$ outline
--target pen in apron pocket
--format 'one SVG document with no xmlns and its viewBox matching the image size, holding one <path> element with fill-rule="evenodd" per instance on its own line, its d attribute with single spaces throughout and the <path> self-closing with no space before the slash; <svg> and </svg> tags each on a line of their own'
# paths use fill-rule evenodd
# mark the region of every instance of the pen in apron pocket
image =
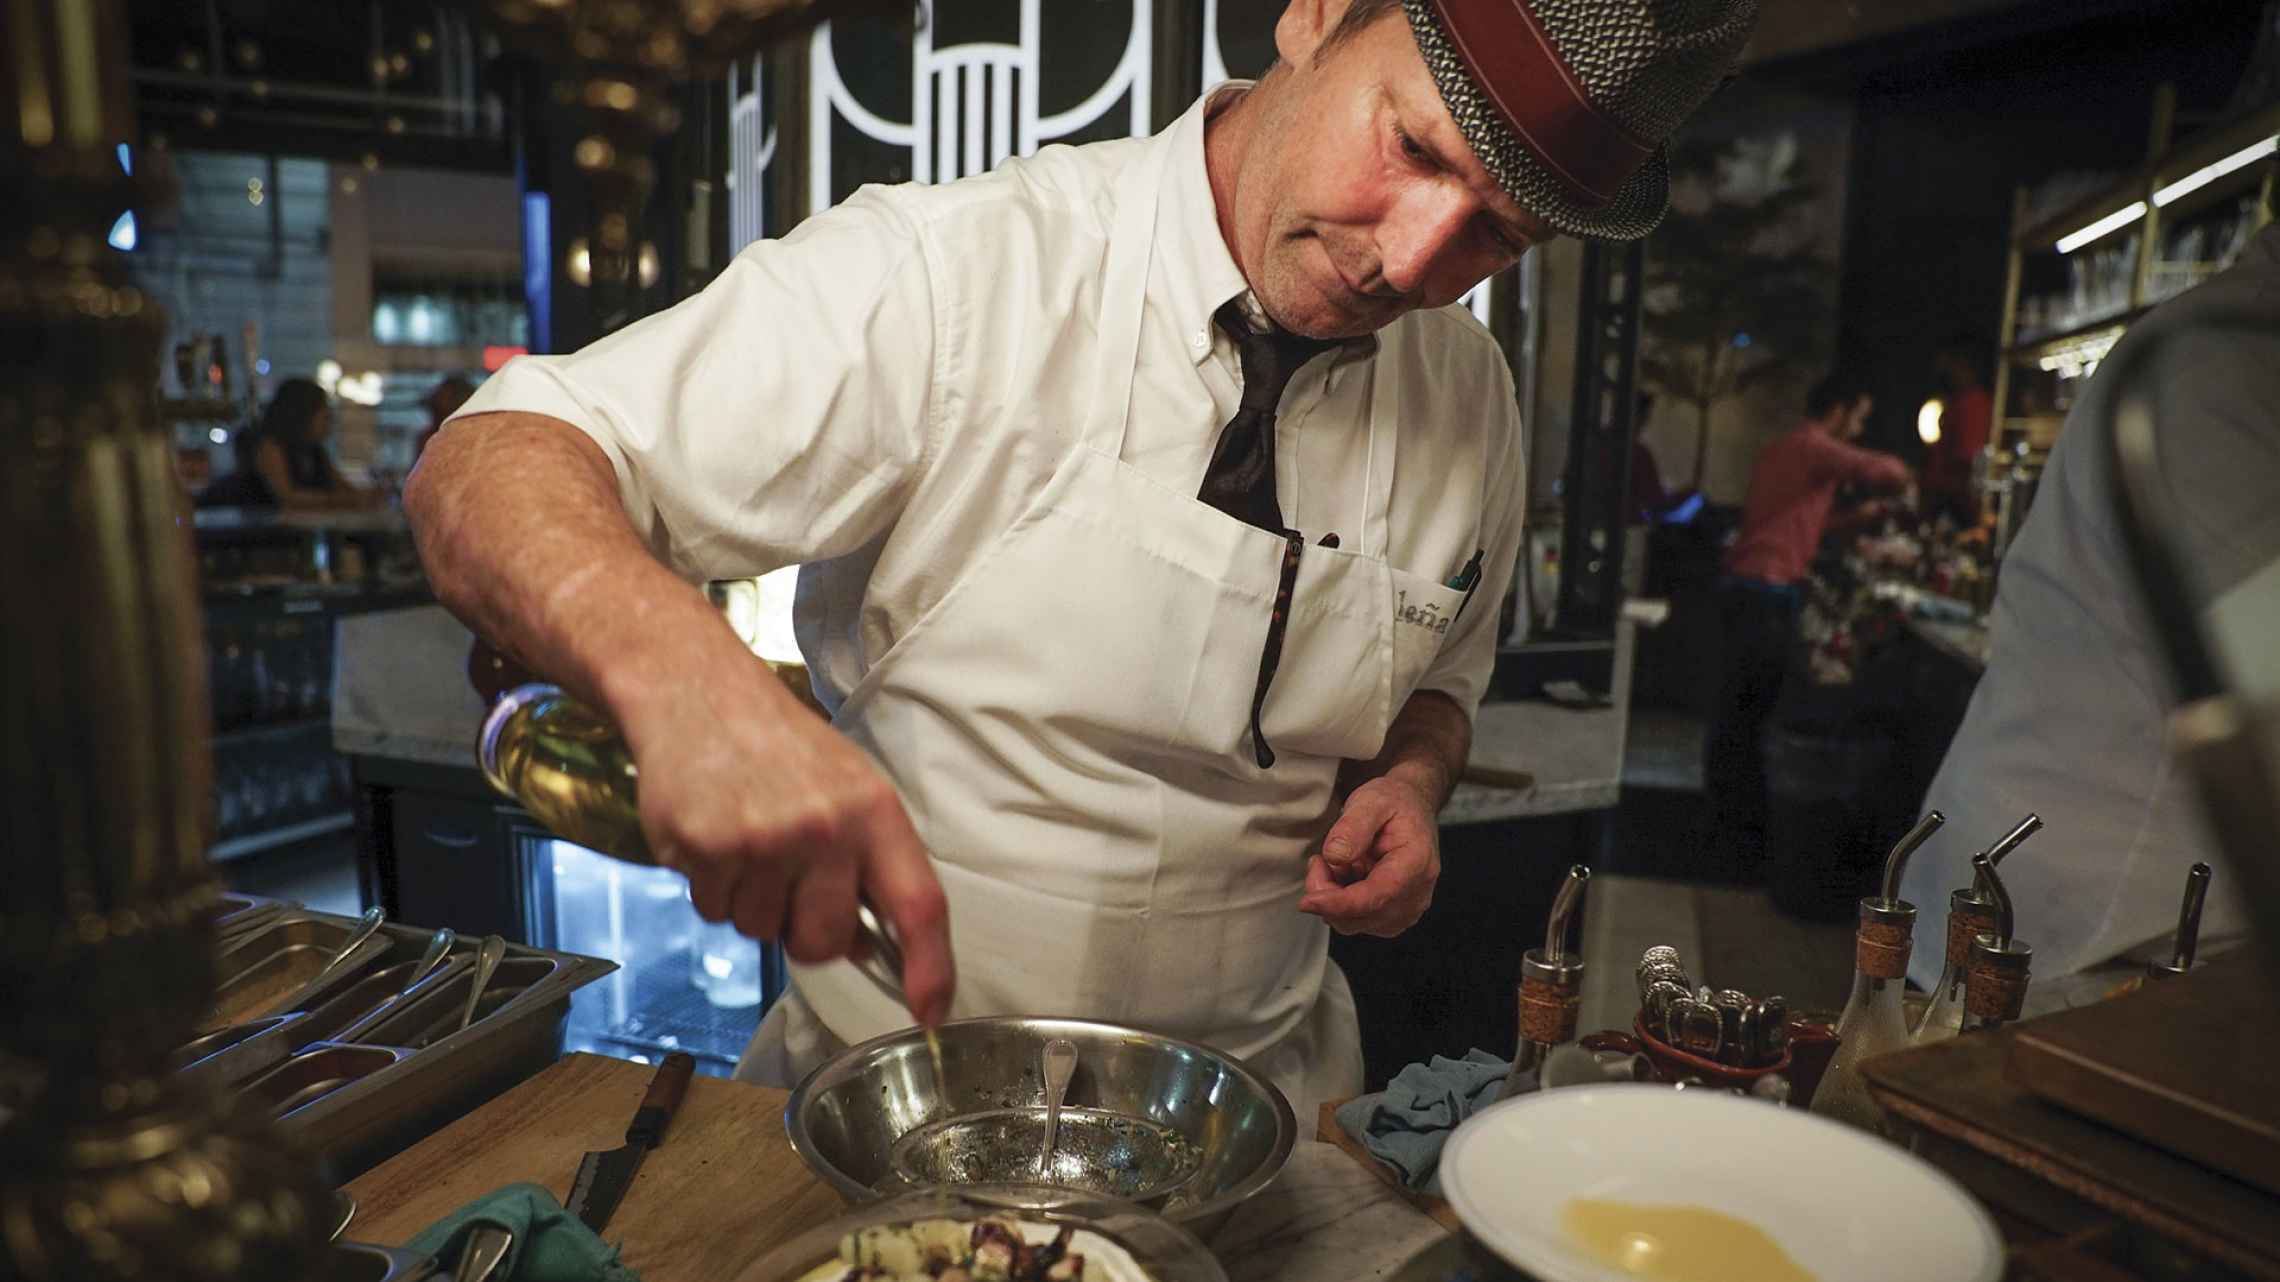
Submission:
<svg viewBox="0 0 2280 1282">
<path fill-rule="evenodd" d="M 1451 626 L 1460 619 L 1470 600 L 1473 590 L 1481 578 L 1485 548 L 1477 548 L 1472 557 L 1456 575 L 1446 582 L 1445 586 L 1463 593 L 1456 612 L 1451 621 Z"/>
</svg>

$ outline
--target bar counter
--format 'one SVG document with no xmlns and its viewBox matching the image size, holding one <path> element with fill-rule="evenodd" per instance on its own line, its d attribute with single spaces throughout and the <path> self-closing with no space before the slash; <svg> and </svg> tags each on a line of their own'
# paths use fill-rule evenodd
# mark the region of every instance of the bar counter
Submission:
<svg viewBox="0 0 2280 1282">
<path fill-rule="evenodd" d="M 787 1141 L 781 1121 L 787 1092 L 702 1076 L 694 1080 L 659 1146 L 648 1155 L 604 1234 L 646 1282 L 789 1282 L 746 1274 L 760 1258 L 794 1233 L 840 1214 L 840 1197 L 809 1173 Z M 455 1209 L 506 1184 L 529 1181 L 565 1198 L 582 1153 L 617 1147 L 652 1074 L 648 1066 L 598 1056 L 572 1055 L 344 1186 L 359 1208 L 346 1236 L 351 1240 L 398 1246 Z M 1382 1277 L 1449 1234 L 1334 1146 L 1300 1142 L 1278 1182 L 1242 1206 L 1207 1242 L 1235 1282 L 1316 1282 Z"/>
</svg>

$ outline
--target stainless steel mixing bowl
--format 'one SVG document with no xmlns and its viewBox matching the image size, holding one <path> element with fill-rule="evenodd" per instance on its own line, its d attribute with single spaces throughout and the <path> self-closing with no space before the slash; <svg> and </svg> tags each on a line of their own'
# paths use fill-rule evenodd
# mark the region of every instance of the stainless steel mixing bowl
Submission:
<svg viewBox="0 0 2280 1282">
<path fill-rule="evenodd" d="M 1045 1108 L 1008 1109 L 962 1114 L 929 1123 L 899 1138 L 890 1153 L 890 1169 L 913 1187 L 966 1185 L 1019 1178 L 1038 1180 L 1047 1185 L 1125 1199 L 1145 1205 L 1162 1205 L 1199 1171 L 1201 1152 L 1170 1126 L 1128 1114 L 1067 1106 L 1061 1110 L 1049 1162 L 1043 1149 L 1050 1125 Z"/>
<path fill-rule="evenodd" d="M 1196 1153 L 1196 1174 L 1176 1188 L 1160 1208 L 1167 1217 L 1189 1224 L 1210 1223 L 1269 1184 L 1287 1161 L 1298 1133 L 1292 1109 L 1277 1088 L 1233 1056 L 1157 1033 L 1090 1021 L 1005 1016 L 956 1021 L 938 1029 L 945 1080 L 940 1089 L 922 1030 L 911 1028 L 849 1048 L 813 1072 L 793 1091 L 785 1122 L 793 1147 L 819 1176 L 852 1202 L 905 1190 L 890 1160 L 897 1141 L 923 1126 L 970 1114 L 1043 1107 L 1038 1058 L 1045 1041 L 1059 1036 L 1075 1043 L 1080 1054 L 1065 1100 L 1069 1106 L 1138 1118 L 1173 1129 Z M 1026 1170 L 986 1173 L 984 1182 L 1034 1182 L 1035 1150 L 1030 1149 Z M 1114 1186 L 1106 1174 L 1097 1187 Z"/>
</svg>

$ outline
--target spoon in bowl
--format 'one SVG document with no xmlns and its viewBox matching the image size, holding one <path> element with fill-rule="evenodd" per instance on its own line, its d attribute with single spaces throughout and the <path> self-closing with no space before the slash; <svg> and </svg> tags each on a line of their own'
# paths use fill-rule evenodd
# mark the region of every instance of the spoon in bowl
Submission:
<svg viewBox="0 0 2280 1282">
<path fill-rule="evenodd" d="M 1064 1097 L 1076 1065 L 1078 1054 L 1075 1044 L 1067 1039 L 1055 1038 L 1045 1044 L 1042 1054 L 1042 1065 L 1047 1104 L 1047 1123 L 1039 1160 L 1040 1174 L 1049 1178 L 1052 1170 L 1051 1161 L 1056 1142 L 1059 1117 Z"/>
</svg>

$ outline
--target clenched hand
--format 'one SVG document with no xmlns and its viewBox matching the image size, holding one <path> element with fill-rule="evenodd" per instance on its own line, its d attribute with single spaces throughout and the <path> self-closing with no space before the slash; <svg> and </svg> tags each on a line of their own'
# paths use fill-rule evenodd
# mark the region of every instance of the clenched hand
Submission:
<svg viewBox="0 0 2280 1282">
<path fill-rule="evenodd" d="M 1414 784 L 1393 776 L 1381 776 L 1355 787 L 1325 839 L 1321 851 L 1310 857 L 1299 910 L 1319 916 L 1342 934 L 1397 935 L 1416 923 L 1430 904 L 1440 869 L 1436 820 L 1437 802 Z"/>
</svg>

